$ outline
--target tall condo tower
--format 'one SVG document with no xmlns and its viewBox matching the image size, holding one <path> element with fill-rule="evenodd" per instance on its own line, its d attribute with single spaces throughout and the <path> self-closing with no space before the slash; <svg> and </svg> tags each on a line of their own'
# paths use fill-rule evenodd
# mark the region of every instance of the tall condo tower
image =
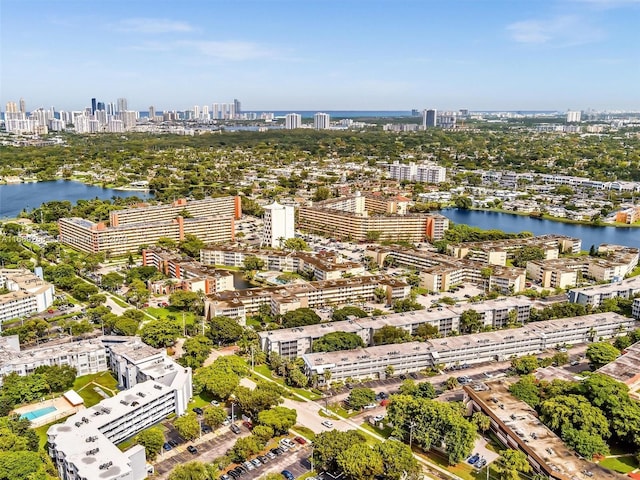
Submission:
<svg viewBox="0 0 640 480">
<path fill-rule="evenodd" d="M 295 221 L 294 206 L 282 205 L 275 201 L 273 203 L 264 207 L 265 212 L 264 217 L 264 227 L 262 240 L 262 244 L 272 247 L 281 247 L 284 240 L 295 237 Z"/>
<path fill-rule="evenodd" d="M 328 129 L 330 126 L 330 115 L 326 113 L 319 113 L 321 112 L 314 114 L 314 128 L 317 129 Z"/>
<path fill-rule="evenodd" d="M 285 129 L 294 129 L 301 128 L 302 124 L 302 118 L 300 114 L 292 113 L 286 115 L 285 120 Z"/>
</svg>

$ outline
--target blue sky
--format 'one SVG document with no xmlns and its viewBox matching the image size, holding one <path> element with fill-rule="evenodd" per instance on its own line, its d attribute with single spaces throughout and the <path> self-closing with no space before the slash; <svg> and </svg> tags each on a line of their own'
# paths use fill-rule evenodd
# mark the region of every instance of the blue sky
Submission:
<svg viewBox="0 0 640 480">
<path fill-rule="evenodd" d="M 418 108 L 489 110 L 640 109 L 640 0 L 228 0 L 192 1 L 0 0 L 0 105 L 25 97 L 28 111 L 44 105 L 67 110 L 89 106 L 91 96 L 107 103 L 126 96 L 132 109 L 145 110 L 152 104 L 160 111 L 241 99 L 244 110 L 406 110 Z"/>
</svg>

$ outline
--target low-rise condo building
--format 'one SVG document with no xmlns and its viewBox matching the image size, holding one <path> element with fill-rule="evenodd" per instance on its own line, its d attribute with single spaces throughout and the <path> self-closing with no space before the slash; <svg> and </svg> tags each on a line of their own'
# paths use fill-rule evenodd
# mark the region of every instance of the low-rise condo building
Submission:
<svg viewBox="0 0 640 480">
<path fill-rule="evenodd" d="M 570 289 L 568 293 L 568 298 L 570 302 L 585 305 L 589 305 L 596 309 L 604 300 L 617 297 L 624 298 L 631 298 L 640 293 L 640 277 L 633 277 L 615 283 L 596 285 L 587 287 Z"/>
<path fill-rule="evenodd" d="M 55 298 L 55 289 L 53 285 L 43 280 L 41 273 L 41 269 L 38 269 L 40 275 L 35 274 L 26 269 L 6 269 L 0 269 L 0 287 L 9 290 L 8 292 L 0 295 L 0 332 L 2 321 L 29 316 L 35 313 L 41 312 L 47 309 L 52 305 Z"/>
</svg>

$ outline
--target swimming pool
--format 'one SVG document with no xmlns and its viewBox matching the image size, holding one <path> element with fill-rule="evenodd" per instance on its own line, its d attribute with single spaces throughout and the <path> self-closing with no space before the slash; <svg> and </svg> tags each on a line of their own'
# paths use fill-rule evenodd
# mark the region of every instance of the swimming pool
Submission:
<svg viewBox="0 0 640 480">
<path fill-rule="evenodd" d="M 38 418 L 56 411 L 56 407 L 52 406 L 48 406 L 50 407 L 46 407 L 22 414 L 20 417 L 23 418 L 30 420 L 34 420 Z"/>
</svg>

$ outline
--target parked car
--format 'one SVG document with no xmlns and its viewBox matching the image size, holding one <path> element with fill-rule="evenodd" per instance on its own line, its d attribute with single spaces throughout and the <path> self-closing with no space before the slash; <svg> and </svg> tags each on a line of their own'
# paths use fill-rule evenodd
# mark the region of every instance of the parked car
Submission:
<svg viewBox="0 0 640 480">
<path fill-rule="evenodd" d="M 213 406 L 220 406 L 220 404 L 217 400 L 213 400 L 209 403 Z"/>
<path fill-rule="evenodd" d="M 172 449 L 173 448 L 170 443 L 166 442 L 163 445 L 163 449 L 166 451 L 168 451 Z"/>
<path fill-rule="evenodd" d="M 306 444 L 308 442 L 305 439 L 299 436 L 298 436 L 294 438 L 295 441 L 302 445 Z"/>
<path fill-rule="evenodd" d="M 201 415 L 203 414 L 203 410 L 202 409 L 198 407 L 195 407 L 191 410 L 194 412 L 199 415 Z"/>
<path fill-rule="evenodd" d="M 277 456 L 277 454 L 272 450 L 266 453 L 266 457 L 270 459 L 275 459 Z"/>
<path fill-rule="evenodd" d="M 333 428 L 333 426 L 334 426 L 332 422 L 328 420 L 325 420 L 320 424 L 327 428 Z"/>
<path fill-rule="evenodd" d="M 377 416 L 373 417 L 373 421 L 376 423 L 380 422 L 385 418 L 384 415 L 375 415 Z"/>
<path fill-rule="evenodd" d="M 201 428 L 202 428 L 202 432 L 206 434 L 206 433 L 210 433 L 212 430 L 210 426 L 205 424 L 203 424 Z"/>
<path fill-rule="evenodd" d="M 254 467 L 258 468 L 262 466 L 262 462 L 257 458 L 253 458 L 255 459 L 251 459 L 250 461 L 254 466 Z"/>
<path fill-rule="evenodd" d="M 174 448 L 178 446 L 178 443 L 174 440 L 170 440 L 167 442 L 171 445 L 170 446 L 174 447 Z"/>
<path fill-rule="evenodd" d="M 254 427 L 250 421 L 243 421 L 242 424 L 244 427 L 250 430 Z"/>
<path fill-rule="evenodd" d="M 231 424 L 229 428 L 235 434 L 240 434 L 241 432 L 240 428 L 236 425 L 235 424 Z"/>
<path fill-rule="evenodd" d="M 280 445 L 283 446 L 283 445 L 289 448 L 290 449 L 295 448 L 295 443 L 288 438 L 284 438 L 279 441 Z"/>
<path fill-rule="evenodd" d="M 283 470 L 281 473 L 285 478 L 287 480 L 295 480 L 295 478 L 291 472 L 287 470 Z"/>
<path fill-rule="evenodd" d="M 231 476 L 227 474 L 224 474 L 219 477 L 220 480 L 230 480 L 231 478 Z"/>
<path fill-rule="evenodd" d="M 197 454 L 198 452 L 197 448 L 195 446 L 191 445 L 190 444 L 187 448 L 188 451 L 192 454 Z"/>
<path fill-rule="evenodd" d="M 269 462 L 269 458 L 265 455 L 263 455 L 256 457 L 264 464 L 265 464 Z"/>
</svg>

